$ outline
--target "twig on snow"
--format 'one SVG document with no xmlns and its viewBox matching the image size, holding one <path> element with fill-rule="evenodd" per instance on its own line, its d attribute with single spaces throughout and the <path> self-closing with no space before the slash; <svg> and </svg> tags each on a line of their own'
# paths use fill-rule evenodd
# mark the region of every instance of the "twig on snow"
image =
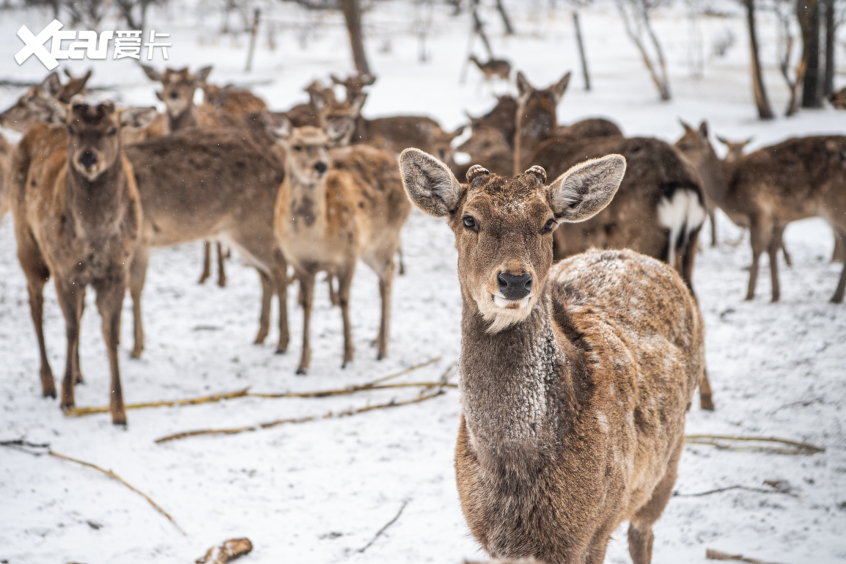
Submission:
<svg viewBox="0 0 846 564">
<path fill-rule="evenodd" d="M 440 385 L 436 383 L 418 383 L 384 384 L 384 382 L 403 376 L 411 372 L 440 361 L 442 357 L 437 357 L 394 374 L 380 378 L 364 384 L 354 385 L 339 389 L 304 392 L 264 393 L 251 393 L 248 388 L 236 391 L 192 398 L 129 404 L 125 406 L 127 410 L 204 404 L 219 402 L 224 400 L 251 397 L 274 399 L 279 398 L 320 398 L 333 396 L 348 395 L 364 391 L 408 387 L 423 387 L 430 388 Z M 100 406 L 96 407 L 81 407 L 68 409 L 64 414 L 68 416 L 83 416 L 110 412 L 110 406 Z M 444 387 L 456 387 L 453 383 Z"/>
<path fill-rule="evenodd" d="M 10 447 L 14 449 L 37 457 L 46 454 L 53 457 L 78 464 L 96 470 L 101 473 L 106 475 L 119 482 L 132 491 L 141 496 L 161 514 L 165 517 L 184 535 L 187 535 L 179 526 L 171 516 L 148 496 L 127 482 L 117 474 L 111 470 L 106 470 L 95 464 L 57 453 L 49 448 L 49 443 L 39 444 L 27 442 L 21 439 L 11 440 L 0 441 L 0 446 Z M 43 452 L 34 451 L 29 449 L 42 449 Z"/>
<path fill-rule="evenodd" d="M 700 434 L 685 435 L 685 442 L 688 444 L 699 444 L 715 446 L 722 449 L 743 450 L 759 450 L 787 454 L 813 454 L 825 451 L 825 448 L 819 447 L 806 443 L 772 437 L 756 437 Z M 793 449 L 780 449 L 776 448 L 759 446 L 755 447 L 743 447 L 727 445 L 717 441 L 759 442 L 772 443 L 776 443 L 793 447 Z"/>
<path fill-rule="evenodd" d="M 407 504 L 409 503 L 409 500 L 405 500 L 402 504 L 399 510 L 395 516 L 377 532 L 373 538 L 362 548 L 357 551 L 359 553 L 363 553 L 391 526 L 398 520 Z"/>
<path fill-rule="evenodd" d="M 738 561 L 753 564 L 779 564 L 772 562 L 768 562 L 757 559 L 746 557 L 742 555 L 733 555 L 712 549 L 706 549 L 706 559 L 710 560 L 733 561 Z"/>
<path fill-rule="evenodd" d="M 445 393 L 444 389 L 448 384 L 448 379 L 455 367 L 454 363 L 446 371 L 439 382 L 435 391 L 429 391 L 425 388 L 417 397 L 407 400 L 398 402 L 394 400 L 385 403 L 370 405 L 358 408 L 353 408 L 336 413 L 331 411 L 326 413 L 295 418 L 282 419 L 255 425 L 232 428 L 216 429 L 206 429 L 182 432 L 159 438 L 153 441 L 157 444 L 203 435 L 230 435 L 270 428 L 285 424 L 298 424 L 323 419 L 347 417 L 379 409 L 385 409 L 415 404 L 437 397 Z"/>
<path fill-rule="evenodd" d="M 673 497 L 699 497 L 734 490 L 742 490 L 768 494 L 782 494 L 798 498 L 798 495 L 790 492 L 777 489 L 769 489 L 757 488 L 740 485 L 734 485 L 726 487 L 719 488 L 702 492 L 686 494 L 681 494 L 677 492 L 673 492 Z"/>
<path fill-rule="evenodd" d="M 196 560 L 196 564 L 225 564 L 249 553 L 253 548 L 251 541 L 247 538 L 239 538 L 225 541 L 221 546 L 210 548 L 204 556 Z"/>
</svg>

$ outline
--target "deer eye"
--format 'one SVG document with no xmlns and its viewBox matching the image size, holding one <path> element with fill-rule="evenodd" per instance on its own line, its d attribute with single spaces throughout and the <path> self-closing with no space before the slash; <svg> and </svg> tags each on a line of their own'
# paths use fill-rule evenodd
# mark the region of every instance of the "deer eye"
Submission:
<svg viewBox="0 0 846 564">
<path fill-rule="evenodd" d="M 543 228 L 542 229 L 542 234 L 547 234 L 552 232 L 557 225 L 556 221 L 553 219 L 549 219 L 545 224 Z"/>
<path fill-rule="evenodd" d="M 466 228 L 473 231 L 478 233 L 479 229 L 479 225 L 476 219 L 471 216 L 465 216 L 463 219 L 463 223 Z"/>
<path fill-rule="evenodd" d="M 304 148 L 300 145 L 294 145 L 293 148 L 293 150 L 297 152 L 301 152 L 303 149 Z"/>
<path fill-rule="evenodd" d="M 114 135 L 117 133 L 117 129 L 116 127 L 112 127 L 108 130 L 107 134 L 110 135 Z"/>
<path fill-rule="evenodd" d="M 67 128 L 69 135 L 75 135 L 75 130 L 72 126 L 68 125 Z"/>
</svg>

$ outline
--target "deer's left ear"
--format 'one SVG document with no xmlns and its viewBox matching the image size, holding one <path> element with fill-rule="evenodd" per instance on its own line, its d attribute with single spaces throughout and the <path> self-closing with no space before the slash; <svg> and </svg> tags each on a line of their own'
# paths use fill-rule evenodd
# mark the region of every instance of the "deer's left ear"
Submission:
<svg viewBox="0 0 846 564">
<path fill-rule="evenodd" d="M 556 219 L 565 222 L 580 222 L 586 220 L 600 212 L 611 201 L 624 177 L 627 162 L 623 156 L 613 154 L 600 158 L 585 162 L 575 166 L 557 178 L 548 188 L 548 200 Z"/>
<path fill-rule="evenodd" d="M 445 216 L 455 211 L 461 198 L 462 188 L 458 181 L 446 165 L 436 158 L 418 149 L 410 148 L 403 151 L 400 157 L 400 168 L 403 184 L 412 202 L 425 212 L 436 217 Z"/>
</svg>

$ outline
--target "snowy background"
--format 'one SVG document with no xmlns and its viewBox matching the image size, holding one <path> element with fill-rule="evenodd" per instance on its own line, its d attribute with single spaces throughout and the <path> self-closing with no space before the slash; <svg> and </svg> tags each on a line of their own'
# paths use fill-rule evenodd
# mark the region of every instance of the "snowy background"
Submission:
<svg viewBox="0 0 846 564">
<path fill-rule="evenodd" d="M 481 555 L 460 513 L 452 461 L 460 411 L 458 391 L 415 405 L 225 437 L 202 437 L 158 445 L 153 440 L 175 432 L 210 427 L 232 427 L 413 398 L 413 388 L 320 399 L 239 399 L 199 406 L 128 411 L 129 430 L 114 429 L 107 414 L 76 418 L 62 416 L 57 401 L 40 398 L 37 351 L 24 278 L 17 263 L 11 217 L 0 225 L 0 438 L 48 442 L 55 451 L 112 469 L 167 510 L 185 532 L 185 536 L 136 494 L 93 470 L 53 458 L 0 449 L 0 563 L 192 562 L 210 547 L 232 537 L 248 536 L 256 547 L 243 563 L 418 562 L 455 563 Z M 705 229 L 694 280 L 707 325 L 707 359 L 717 410 L 711 414 L 693 406 L 687 433 L 775 436 L 825 447 L 824 453 L 802 456 L 688 445 L 682 457 L 676 491 L 687 495 L 735 485 L 768 490 L 764 480 L 783 480 L 795 496 L 737 489 L 700 497 L 674 497 L 655 529 L 654 563 L 705 562 L 706 547 L 786 564 L 846 562 L 846 306 L 829 304 L 842 265 L 829 263 L 834 238 L 820 219 L 792 223 L 784 236 L 795 265 L 782 269 L 782 301 L 769 303 L 769 270 L 763 266 L 755 302 L 743 302 L 751 255 L 747 235 L 719 215 L 720 245 L 712 249 Z M 370 343 L 378 328 L 378 279 L 363 264 L 356 273 L 351 306 L 357 360 L 341 371 L 341 321 L 320 285 L 312 318 L 313 366 L 307 378 L 294 377 L 300 346 L 301 314 L 290 295 L 291 346 L 287 355 L 274 355 L 275 331 L 263 346 L 251 345 L 257 326 L 259 291 L 258 276 L 235 259 L 228 262 L 228 287 L 199 286 L 201 244 L 154 251 L 144 295 L 147 346 L 141 361 L 128 359 L 132 341 L 130 301 L 125 299 L 121 368 L 126 403 L 183 398 L 249 388 L 257 392 L 327 389 L 362 383 L 438 357 L 439 361 L 406 376 L 400 381 L 435 381 L 458 358 L 460 302 L 452 235 L 443 223 L 415 212 L 402 232 L 407 274 L 395 280 L 390 357 L 378 363 Z M 664 11 L 654 22 L 667 51 L 674 101 L 661 103 L 611 4 L 603 3 L 581 14 L 594 91 L 583 91 L 569 10 L 540 1 L 509 3 L 518 35 L 503 37 L 495 12 L 483 12 L 496 54 L 507 58 L 540 88 L 573 69 L 573 81 L 558 110 L 561 123 L 602 115 L 619 123 L 627 135 L 650 135 L 672 142 L 682 134 L 677 117 L 695 124 L 707 117 L 713 131 L 732 139 L 755 137 L 754 148 L 798 135 L 845 132 L 846 113 L 825 109 L 758 123 L 751 97 L 746 32 L 736 3 L 719 4 L 729 16 L 700 19 L 705 57 L 704 78 L 692 79 L 689 67 L 690 23 L 682 9 Z M 465 84 L 458 85 L 469 32 L 468 15 L 451 19 L 446 8 L 397 1 L 381 3 L 365 17 L 368 57 L 378 79 L 365 106 L 364 115 L 428 114 L 449 130 L 493 106 L 493 98 L 472 67 Z M 275 51 L 261 32 L 252 73 L 243 73 L 248 37 L 218 36 L 219 18 L 209 5 L 176 5 L 151 13 L 155 28 L 172 34 L 171 67 L 215 65 L 209 81 L 250 86 L 278 111 L 308 99 L 301 89 L 313 79 L 351 71 L 347 36 L 339 16 L 306 12 L 287 4 L 274 4 L 266 19 L 277 23 Z M 77 406 L 107 405 L 108 367 L 91 291 L 81 335 L 81 364 L 86 383 L 76 388 Z M 154 86 L 136 65 L 128 61 L 77 62 L 69 67 L 77 74 L 93 67 L 91 85 L 117 89 L 100 93 L 126 103 L 154 105 Z M 12 57 L 21 44 L 14 34 L 23 22 L 36 32 L 52 19 L 46 12 L 0 12 L 0 78 L 41 80 L 46 72 L 34 58 L 18 68 Z M 770 100 L 779 112 L 787 102 L 787 90 L 775 67 L 775 24 L 764 12 L 759 23 Z M 46 288 L 45 327 L 49 356 L 58 383 L 64 364 L 64 324 L 51 284 Z M 419 44 L 412 30 L 431 16 L 427 64 L 417 63 Z M 609 546 L 606 562 L 630 562 L 622 528 Z M 710 44 L 731 30 L 737 42 L 721 59 L 710 55 Z M 406 502 L 402 516 L 363 553 L 359 552 Z M 0 109 L 10 106 L 22 89 L 0 87 Z M 121 24 L 106 19 L 100 29 L 124 29 Z"/>
</svg>

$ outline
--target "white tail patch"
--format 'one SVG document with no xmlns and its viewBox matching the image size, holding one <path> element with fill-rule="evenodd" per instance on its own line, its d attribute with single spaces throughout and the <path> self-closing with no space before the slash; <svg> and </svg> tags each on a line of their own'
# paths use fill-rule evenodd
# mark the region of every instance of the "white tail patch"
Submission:
<svg viewBox="0 0 846 564">
<path fill-rule="evenodd" d="M 687 242 L 693 232 L 701 227 L 706 216 L 706 212 L 697 193 L 693 190 L 688 188 L 677 188 L 670 198 L 662 197 L 659 202 L 657 208 L 659 225 L 670 230 L 668 243 L 667 260 L 669 265 L 675 267 L 677 253 Z"/>
</svg>

